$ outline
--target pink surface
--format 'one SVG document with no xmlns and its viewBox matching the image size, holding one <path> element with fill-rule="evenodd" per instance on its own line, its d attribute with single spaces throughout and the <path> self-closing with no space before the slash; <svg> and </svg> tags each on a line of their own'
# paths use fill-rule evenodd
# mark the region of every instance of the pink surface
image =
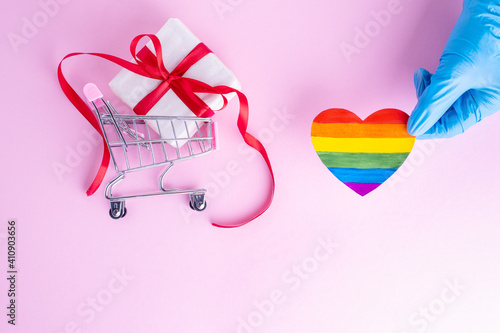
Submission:
<svg viewBox="0 0 500 333">
<path fill-rule="evenodd" d="M 500 116 L 494 115 L 463 135 L 450 140 L 418 142 L 404 166 L 387 183 L 363 199 L 336 180 L 317 158 L 309 137 L 312 120 L 320 111 L 333 107 L 350 109 L 362 118 L 381 108 L 397 108 L 410 113 L 416 102 L 412 79 L 413 71 L 421 66 L 434 71 L 448 36 L 460 12 L 462 0 L 428 1 L 314 1 L 159 1 L 31 0 L 8 3 L 0 15 L 1 29 L 3 121 L 0 205 L 0 257 L 2 276 L 7 276 L 6 232 L 8 219 L 18 219 L 17 325 L 11 328 L 2 312 L 0 332 L 201 332 L 205 333 L 254 332 L 496 332 L 500 327 L 499 245 L 500 189 L 498 131 Z M 276 199 L 269 212 L 242 229 L 224 230 L 212 227 L 208 221 L 228 222 L 251 214 L 267 192 L 269 179 L 264 162 L 243 147 L 236 126 L 236 102 L 215 117 L 220 126 L 221 150 L 204 158 L 174 166 L 169 184 L 183 188 L 202 186 L 209 190 L 207 210 L 201 214 L 190 211 L 185 196 L 129 200 L 127 217 L 117 222 L 110 219 L 102 188 L 90 199 L 84 195 L 100 161 L 102 147 L 92 129 L 66 99 L 56 82 L 56 67 L 62 56 L 75 51 L 102 52 L 128 58 L 128 45 L 136 34 L 156 32 L 169 17 L 179 17 L 234 71 L 250 101 L 250 130 L 265 143 L 277 175 Z M 119 69 L 100 60 L 81 57 L 64 67 L 70 82 L 81 90 L 88 81 L 96 82 L 109 97 L 105 84 Z M 155 188 L 156 170 L 129 178 L 122 191 Z M 0 278 L 0 306 L 6 314 L 8 281 Z M 371 37 L 362 39 L 358 29 L 367 29 Z M 16 48 L 8 38 L 24 38 Z M 393 12 L 390 18 L 379 11 L 389 9 Z M 111 169 L 105 181 L 115 177 Z M 352 54 L 344 54 L 349 43 Z"/>
</svg>

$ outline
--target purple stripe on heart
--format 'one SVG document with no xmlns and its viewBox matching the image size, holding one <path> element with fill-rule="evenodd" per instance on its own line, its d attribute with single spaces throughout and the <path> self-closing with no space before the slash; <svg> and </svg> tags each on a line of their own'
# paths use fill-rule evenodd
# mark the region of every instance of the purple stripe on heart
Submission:
<svg viewBox="0 0 500 333">
<path fill-rule="evenodd" d="M 361 196 L 364 196 L 377 188 L 382 184 L 380 183 L 343 183 L 346 185 Z"/>
</svg>

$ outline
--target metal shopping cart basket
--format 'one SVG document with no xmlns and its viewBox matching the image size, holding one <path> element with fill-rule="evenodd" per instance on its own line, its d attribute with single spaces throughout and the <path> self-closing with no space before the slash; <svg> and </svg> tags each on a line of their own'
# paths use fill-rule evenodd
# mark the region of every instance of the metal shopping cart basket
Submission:
<svg viewBox="0 0 500 333">
<path fill-rule="evenodd" d="M 105 101 L 96 85 L 89 83 L 84 87 L 84 92 L 89 102 L 93 107 L 100 125 L 116 171 L 117 177 L 108 183 L 105 189 L 105 196 L 110 202 L 111 207 L 109 213 L 114 220 L 126 216 L 125 199 L 166 195 L 186 194 L 190 196 L 189 206 L 194 210 L 201 211 L 206 208 L 205 189 L 186 190 L 168 189 L 164 187 L 163 181 L 166 174 L 176 162 L 190 159 L 210 153 L 216 148 L 215 125 L 210 118 L 188 117 L 154 116 L 123 115 L 118 113 L 109 101 Z M 159 190 L 157 192 L 137 195 L 113 196 L 113 188 L 124 179 L 127 173 L 165 165 L 165 169 L 160 175 L 158 181 Z"/>
</svg>

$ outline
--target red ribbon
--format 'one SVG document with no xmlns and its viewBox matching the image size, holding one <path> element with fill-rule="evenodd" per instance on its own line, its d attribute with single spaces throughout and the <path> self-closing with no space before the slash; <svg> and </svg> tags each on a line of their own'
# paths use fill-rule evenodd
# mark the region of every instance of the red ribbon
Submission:
<svg viewBox="0 0 500 333">
<path fill-rule="evenodd" d="M 133 63 L 114 56 L 98 53 L 72 53 L 64 57 L 58 67 L 58 79 L 61 87 L 66 96 L 79 111 L 99 133 L 103 137 L 104 149 L 101 165 L 95 178 L 87 191 L 88 196 L 94 194 L 101 184 L 106 173 L 110 159 L 110 153 L 105 142 L 100 126 L 95 116 L 88 106 L 80 97 L 69 84 L 62 73 L 62 64 L 65 59 L 79 55 L 91 55 L 105 59 L 139 75 L 163 81 L 133 108 L 138 115 L 146 115 L 153 106 L 171 89 L 197 117 L 210 117 L 214 115 L 214 111 L 195 94 L 200 93 L 220 94 L 224 100 L 223 109 L 228 102 L 224 94 L 236 93 L 240 102 L 240 109 L 237 124 L 239 130 L 246 144 L 258 151 L 264 159 L 268 167 L 272 181 L 270 193 L 261 210 L 246 222 L 231 226 L 225 226 L 213 223 L 216 227 L 229 228 L 237 227 L 247 224 L 261 215 L 270 207 L 274 196 L 275 186 L 275 180 L 270 161 L 266 151 L 261 142 L 247 132 L 249 112 L 248 100 L 244 94 L 233 88 L 226 86 L 219 86 L 213 87 L 203 82 L 194 79 L 183 77 L 186 71 L 199 60 L 211 52 L 203 43 L 198 44 L 176 67 L 170 74 L 166 69 L 163 62 L 161 43 L 155 35 L 149 34 L 143 34 L 134 38 L 130 46 L 131 54 L 137 63 Z M 136 54 L 137 45 L 144 36 L 150 38 L 153 43 L 155 55 L 146 47 Z"/>
</svg>

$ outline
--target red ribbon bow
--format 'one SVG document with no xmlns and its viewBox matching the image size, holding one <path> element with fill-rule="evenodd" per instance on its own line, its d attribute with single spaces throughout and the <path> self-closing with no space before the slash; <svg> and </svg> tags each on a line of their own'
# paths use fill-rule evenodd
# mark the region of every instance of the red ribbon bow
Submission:
<svg viewBox="0 0 500 333">
<path fill-rule="evenodd" d="M 213 87 L 199 80 L 183 77 L 185 73 L 192 65 L 211 52 L 204 44 L 200 43 L 181 61 L 170 74 L 166 69 L 163 62 L 161 43 L 155 35 L 143 34 L 134 38 L 130 46 L 131 53 L 137 63 L 133 63 L 114 56 L 98 53 L 71 53 L 64 57 L 58 67 L 58 79 L 61 87 L 66 96 L 79 111 L 99 133 L 103 137 L 104 149 L 101 165 L 93 182 L 87 191 L 87 195 L 93 195 L 101 184 L 106 173 L 110 159 L 110 153 L 105 142 L 104 137 L 97 119 L 88 106 L 80 97 L 69 84 L 62 73 L 62 64 L 65 59 L 79 55 L 91 55 L 105 59 L 139 75 L 163 81 L 133 108 L 138 115 L 146 115 L 153 106 L 171 89 L 197 117 L 210 117 L 214 115 L 214 111 L 195 94 L 199 93 L 220 94 L 224 100 L 223 110 L 228 102 L 224 94 L 236 93 L 240 102 L 240 109 L 237 124 L 239 130 L 245 142 L 260 153 L 268 166 L 272 181 L 270 193 L 261 210 L 246 222 L 237 225 L 227 226 L 211 223 L 215 226 L 226 228 L 238 227 L 246 224 L 263 214 L 270 206 L 274 197 L 275 183 L 273 171 L 266 151 L 260 141 L 247 132 L 249 112 L 248 101 L 245 95 L 236 89 L 226 86 L 219 86 Z M 136 55 L 137 46 L 140 40 L 145 37 L 149 37 L 153 43 L 155 55 L 146 46 Z"/>
</svg>

